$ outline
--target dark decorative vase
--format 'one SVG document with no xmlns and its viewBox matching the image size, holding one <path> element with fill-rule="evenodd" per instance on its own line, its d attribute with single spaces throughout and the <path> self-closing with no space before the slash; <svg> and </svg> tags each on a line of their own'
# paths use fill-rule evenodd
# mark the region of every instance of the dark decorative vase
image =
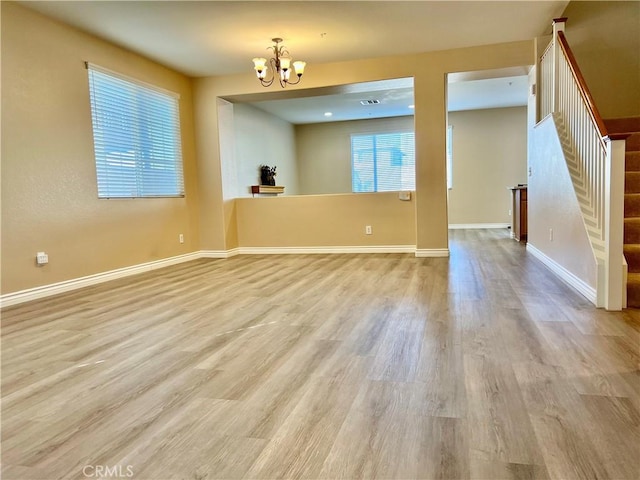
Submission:
<svg viewBox="0 0 640 480">
<path fill-rule="evenodd" d="M 276 167 L 271 168 L 271 167 L 264 165 L 260 168 L 261 176 L 261 185 L 276 186 L 275 178 L 276 172 Z"/>
</svg>

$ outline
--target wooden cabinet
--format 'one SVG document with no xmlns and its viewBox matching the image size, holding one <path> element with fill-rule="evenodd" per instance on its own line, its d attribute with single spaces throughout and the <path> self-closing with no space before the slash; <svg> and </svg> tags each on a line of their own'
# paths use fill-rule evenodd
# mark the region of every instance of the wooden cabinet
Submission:
<svg viewBox="0 0 640 480">
<path fill-rule="evenodd" d="M 527 187 L 519 185 L 519 186 L 511 188 L 512 192 L 512 236 L 518 241 L 523 242 L 527 242 Z"/>
</svg>

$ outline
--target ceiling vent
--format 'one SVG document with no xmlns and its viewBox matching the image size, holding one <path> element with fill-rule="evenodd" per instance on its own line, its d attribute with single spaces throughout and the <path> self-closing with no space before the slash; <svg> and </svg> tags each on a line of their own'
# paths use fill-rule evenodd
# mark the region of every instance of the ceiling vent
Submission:
<svg viewBox="0 0 640 480">
<path fill-rule="evenodd" d="M 360 101 L 361 104 L 366 106 L 367 105 L 375 105 L 380 103 L 380 101 L 376 99 L 371 99 L 373 100 L 364 100 Z"/>
</svg>

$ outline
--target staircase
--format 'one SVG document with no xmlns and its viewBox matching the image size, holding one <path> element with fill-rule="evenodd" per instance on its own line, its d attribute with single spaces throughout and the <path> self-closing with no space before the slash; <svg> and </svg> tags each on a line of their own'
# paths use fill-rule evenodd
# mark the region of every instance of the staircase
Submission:
<svg viewBox="0 0 640 480">
<path fill-rule="evenodd" d="M 561 114 L 559 113 L 552 114 L 557 130 L 561 145 L 578 202 L 583 215 L 583 219 L 588 236 L 595 256 L 599 261 L 603 261 L 605 253 L 605 246 L 602 237 L 602 230 L 599 219 L 598 206 L 593 194 L 593 189 L 590 188 L 588 176 L 594 172 L 587 172 L 578 160 L 579 155 L 576 150 L 576 146 L 568 132 Z M 638 203 L 638 216 L 640 221 L 640 190 L 639 188 Z M 639 163 L 639 186 L 640 188 L 640 161 Z M 640 262 L 640 247 L 638 253 Z M 639 237 L 639 248 L 640 246 L 640 235 Z M 598 163 L 604 163 L 602 160 Z"/>
<path fill-rule="evenodd" d="M 608 132 L 613 134 L 624 133 L 632 135 L 626 139 L 625 152 L 625 189 L 624 212 L 624 253 L 628 266 L 627 289 L 627 307 L 640 307 L 640 117 L 633 118 L 605 120 Z"/>
<path fill-rule="evenodd" d="M 541 122 L 551 116 L 556 128 L 581 212 L 583 222 L 591 244 L 593 254 L 584 259 L 589 263 L 595 260 L 596 274 L 594 305 L 611 310 L 620 310 L 627 305 L 640 305 L 640 137 L 629 142 L 628 150 L 625 142 L 631 132 L 640 132 L 640 118 L 611 120 L 606 126 L 597 108 L 564 33 L 566 18 L 556 18 L 553 22 L 553 33 L 551 41 L 540 57 L 537 66 L 537 120 Z M 624 174 L 625 157 L 630 170 Z M 625 260 L 625 252 L 631 260 Z M 629 278 L 629 286 L 624 284 Z"/>
</svg>

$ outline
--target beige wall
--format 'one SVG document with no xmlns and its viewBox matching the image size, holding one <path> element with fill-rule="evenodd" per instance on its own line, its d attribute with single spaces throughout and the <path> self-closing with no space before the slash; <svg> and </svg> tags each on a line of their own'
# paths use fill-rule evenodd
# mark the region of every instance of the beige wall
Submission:
<svg viewBox="0 0 640 480">
<path fill-rule="evenodd" d="M 310 195 L 286 197 L 258 198 L 242 198 L 236 200 L 238 223 L 239 247 L 319 247 L 352 246 L 415 246 L 415 201 L 399 201 L 398 193 L 392 192 L 335 195 Z M 372 226 L 372 235 L 365 235 L 365 225 Z"/>
<path fill-rule="evenodd" d="M 468 224 L 497 223 L 510 224 L 511 194 L 507 187 L 527 182 L 527 107 L 522 107 L 450 112 L 448 116 L 449 124 L 453 126 L 453 187 L 449 192 L 449 224 Z"/>
<path fill-rule="evenodd" d="M 260 165 L 277 166 L 276 184 L 285 186 L 285 195 L 294 195 L 298 193 L 298 175 L 296 158 L 295 133 L 294 126 L 288 122 L 249 105 L 237 103 L 233 105 L 235 148 L 235 155 L 237 166 L 237 192 L 239 197 L 246 197 L 251 196 L 250 186 L 260 184 Z"/>
<path fill-rule="evenodd" d="M 445 169 L 446 109 L 446 76 L 448 72 L 481 70 L 534 64 L 534 41 L 525 41 L 403 56 L 398 56 L 339 63 L 309 65 L 305 80 L 293 90 L 395 78 L 414 77 L 414 87 L 416 150 L 416 242 L 419 250 L 439 250 L 448 248 L 447 195 Z M 220 193 L 221 188 L 220 165 L 217 130 L 216 98 L 258 93 L 264 90 L 250 70 L 240 75 L 195 79 L 196 134 L 200 181 L 202 249 L 223 250 L 232 246 L 220 229 L 233 223 L 234 209 L 224 205 Z M 303 201 L 304 195 L 287 199 L 292 202 Z M 244 218 L 238 217 L 237 228 L 242 230 Z"/>
<path fill-rule="evenodd" d="M 568 19 L 566 26 L 566 35 L 599 111 L 604 118 L 616 118 L 632 116 L 640 116 L 640 1 L 571 1 L 563 13 Z"/>
<path fill-rule="evenodd" d="M 235 200 L 223 198 L 218 121 L 218 98 L 264 91 L 251 71 L 238 75 L 195 79 L 193 97 L 190 79 L 135 54 L 58 23 L 11 2 L 2 3 L 2 294 L 200 250 L 225 250 L 239 245 L 240 218 Z M 88 87 L 84 60 L 92 62 L 180 94 L 186 199 L 97 200 Z M 533 40 L 511 43 L 339 63 L 310 65 L 304 82 L 293 90 L 401 77 L 414 77 L 417 180 L 415 203 L 415 236 L 418 249 L 447 249 L 447 222 L 445 168 L 446 73 L 533 64 Z M 50 264 L 42 268 L 34 267 L 34 253 L 43 250 L 50 254 Z M 291 209 L 302 196 L 258 201 L 291 201 Z M 340 199 L 330 208 L 340 210 L 350 200 Z M 382 242 L 387 240 L 375 235 L 365 241 Z M 178 233 L 185 234 L 185 244 L 178 244 Z M 376 206 L 375 194 L 369 201 Z M 357 226 L 366 222 L 352 220 Z"/>
<path fill-rule="evenodd" d="M 591 287 L 596 288 L 597 278 L 597 268 L 593 251 L 584 224 L 581 212 L 557 133 L 555 125 L 549 116 L 532 130 L 532 148 L 529 165 L 532 172 L 528 184 L 528 243 Z M 551 238 L 550 229 L 554 230 Z"/>
<path fill-rule="evenodd" d="M 414 131 L 414 120 L 412 116 L 377 119 L 320 123 L 314 124 L 296 125 L 296 147 L 301 194 L 346 193 L 352 193 L 351 148 L 351 135 L 361 133 L 372 133 Z"/>
<path fill-rule="evenodd" d="M 2 63 L 2 197 L 1 210 L 2 242 L 2 294 L 191 252 L 199 249 L 197 168 L 195 155 L 191 81 L 186 77 L 122 49 L 53 21 L 11 2 L 2 2 L 2 43 L 1 47 Z M 91 62 L 180 94 L 182 142 L 186 198 L 99 200 L 97 194 L 87 73 L 84 61 Z M 35 253 L 42 250 L 49 254 L 49 265 L 39 268 L 35 266 Z M 180 245 L 177 236 L 184 233 L 185 243 Z"/>
</svg>

